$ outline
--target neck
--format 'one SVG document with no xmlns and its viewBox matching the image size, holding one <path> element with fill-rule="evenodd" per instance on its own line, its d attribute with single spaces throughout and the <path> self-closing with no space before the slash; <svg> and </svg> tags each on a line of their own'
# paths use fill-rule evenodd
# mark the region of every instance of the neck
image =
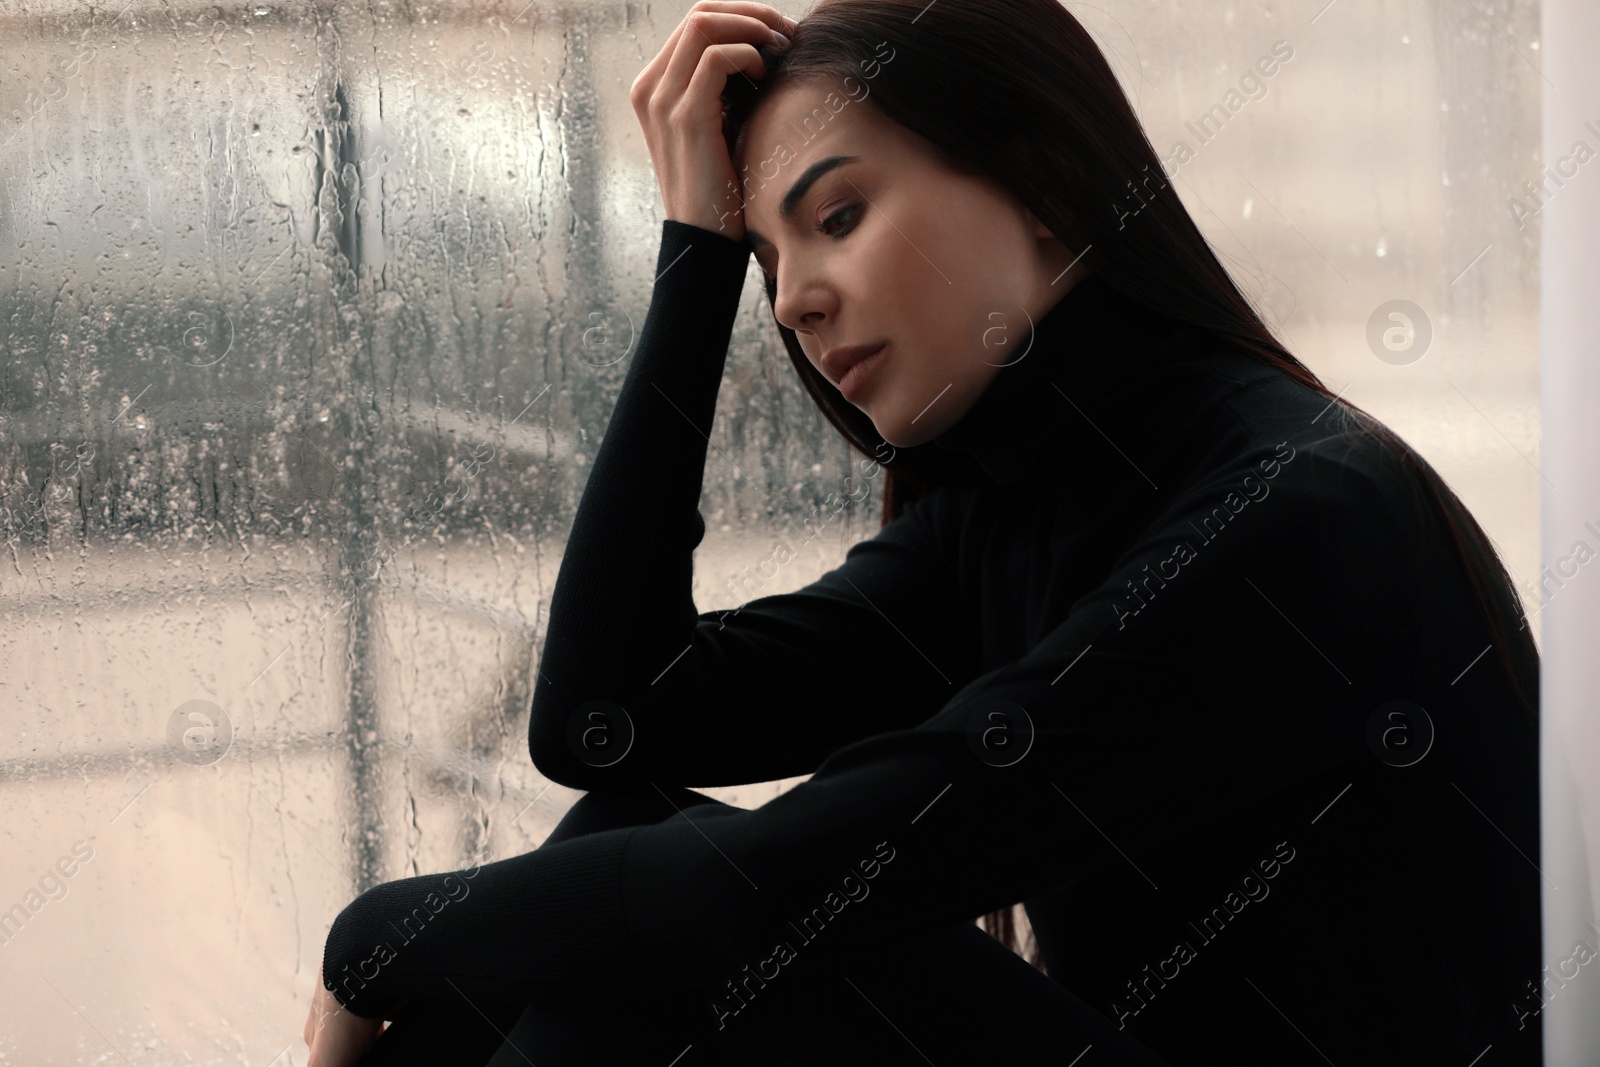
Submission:
<svg viewBox="0 0 1600 1067">
<path fill-rule="evenodd" d="M 1133 378 L 1173 358 L 1172 351 L 1192 330 L 1137 303 L 1094 274 L 1075 285 L 1034 325 L 1029 337 L 1016 347 L 1020 355 L 1002 368 L 971 408 L 950 428 L 917 449 L 926 454 L 940 481 L 962 484 L 1007 484 L 1019 480 L 1045 453 L 1044 446 L 1060 434 L 1092 432 L 1095 413 L 1105 399 Z"/>
</svg>

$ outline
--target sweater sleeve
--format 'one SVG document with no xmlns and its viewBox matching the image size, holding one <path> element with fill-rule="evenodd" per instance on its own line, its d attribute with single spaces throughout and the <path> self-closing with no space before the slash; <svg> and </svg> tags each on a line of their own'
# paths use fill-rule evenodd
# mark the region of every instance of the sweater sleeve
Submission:
<svg viewBox="0 0 1600 1067">
<path fill-rule="evenodd" d="M 483 867 L 460 903 L 446 902 L 441 875 L 390 883 L 363 894 L 336 921 L 324 967 L 332 988 L 353 969 L 371 978 L 357 1014 L 411 995 L 464 995 L 589 996 L 703 988 L 709 1023 L 739 1009 L 736 988 L 862 954 L 889 952 L 897 939 L 962 923 L 1109 865 L 1138 871 L 1154 892 L 1171 874 L 1171 842 L 1360 754 L 1371 709 L 1394 694 L 1367 684 L 1394 678 L 1409 582 L 1401 530 L 1376 491 L 1308 452 L 1285 460 L 1270 493 L 1250 500 L 1230 492 L 1228 527 L 1204 541 L 1206 525 L 1246 469 L 1225 471 L 1152 522 L 1105 575 L 1025 656 L 971 680 L 926 722 L 861 739 L 831 754 L 811 778 L 753 811 L 702 804 L 657 823 L 581 836 Z M 437 883 L 439 917 L 386 963 L 373 959 L 406 905 Z"/>
<path fill-rule="evenodd" d="M 699 505 L 715 403 L 750 253 L 744 244 L 698 226 L 665 220 L 649 311 L 578 509 L 557 577 L 533 695 L 529 742 L 534 764 L 549 778 L 575 788 L 730 785 L 811 773 L 829 753 L 856 739 L 924 721 L 973 673 L 974 625 L 955 618 L 951 569 L 924 516 L 925 497 L 872 538 L 851 546 L 842 564 L 799 591 L 756 598 L 734 609 L 700 613 L 692 599 L 693 553 L 706 531 Z M 329 931 L 324 956 L 325 982 L 356 1015 L 389 1018 L 406 995 L 452 995 L 446 977 L 480 995 L 526 998 L 534 974 L 518 967 L 501 972 L 508 930 L 538 949 L 551 972 L 569 977 L 594 960 L 623 958 L 631 941 L 620 926 L 621 859 L 630 830 L 540 848 L 533 868 L 524 856 L 463 871 L 396 880 L 373 887 L 344 908 Z M 802 523 L 821 523 L 868 496 L 880 468 L 868 459 Z M 527 891 L 537 884 L 547 924 L 530 926 Z M 716 477 L 748 476 L 719 454 Z"/>
<path fill-rule="evenodd" d="M 732 785 L 812 773 L 827 755 L 849 741 L 923 720 L 955 692 L 967 655 L 948 591 L 952 578 L 918 508 L 848 550 L 844 564 L 797 592 L 759 597 L 733 609 L 701 613 L 692 598 L 693 555 L 706 530 L 699 506 L 717 395 L 749 256 L 746 245 L 698 226 L 665 220 L 652 299 L 633 356 L 579 505 L 554 586 L 532 700 L 528 749 L 541 774 L 583 791 L 664 781 L 693 787 Z M 868 497 L 882 468 L 863 458 L 809 517 L 782 530 L 774 562 L 844 508 Z M 762 476 L 717 450 L 710 477 L 734 482 Z"/>
</svg>

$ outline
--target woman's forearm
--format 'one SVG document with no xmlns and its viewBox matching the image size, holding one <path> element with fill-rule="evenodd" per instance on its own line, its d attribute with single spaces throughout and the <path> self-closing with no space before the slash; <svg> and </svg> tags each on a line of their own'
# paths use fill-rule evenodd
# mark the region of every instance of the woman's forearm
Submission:
<svg viewBox="0 0 1600 1067">
<path fill-rule="evenodd" d="M 602 772 L 569 742 L 569 721 L 581 705 L 650 684 L 688 645 L 698 616 L 692 596 L 693 554 L 706 530 L 698 508 L 718 390 L 749 257 L 744 244 L 699 227 L 667 219 L 663 230 L 653 294 L 634 354 L 579 505 L 557 577 L 532 700 L 529 753 L 543 774 L 576 788 L 592 788 L 621 776 Z"/>
</svg>

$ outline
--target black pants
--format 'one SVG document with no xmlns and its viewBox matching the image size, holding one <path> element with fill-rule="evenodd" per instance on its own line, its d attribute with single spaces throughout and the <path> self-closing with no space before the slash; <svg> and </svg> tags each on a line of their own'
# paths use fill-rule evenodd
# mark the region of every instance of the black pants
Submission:
<svg viewBox="0 0 1600 1067">
<path fill-rule="evenodd" d="M 643 1001 L 610 998 L 590 1004 L 518 1004 L 464 999 L 412 1002 L 361 1060 L 361 1067 L 524 1067 L 785 1067 L 826 1063 L 835 1067 L 919 1067 L 990 1063 L 1013 1065 L 1171 1067 L 1167 1063 L 971 922 L 847 960 L 832 971 L 796 975 L 793 983 L 774 982 L 719 1029 L 709 1006 L 710 990 L 691 989 Z M 699 805 L 726 806 L 689 788 L 666 787 L 671 804 L 654 788 L 637 791 L 586 794 L 576 802 L 547 839 L 548 843 L 596 831 L 659 822 Z"/>
</svg>

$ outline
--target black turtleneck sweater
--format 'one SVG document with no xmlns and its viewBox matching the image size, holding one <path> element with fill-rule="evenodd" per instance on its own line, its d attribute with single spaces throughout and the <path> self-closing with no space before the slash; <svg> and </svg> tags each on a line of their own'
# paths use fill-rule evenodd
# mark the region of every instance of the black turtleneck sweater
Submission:
<svg viewBox="0 0 1600 1067">
<path fill-rule="evenodd" d="M 717 988 L 703 1020 L 712 1032 L 771 981 L 1025 901 L 1051 976 L 1176 1063 L 1537 1063 L 1540 1000 L 1537 729 L 1515 700 L 1448 534 L 1411 496 L 1403 467 L 1349 436 L 1346 411 L 1280 371 L 1139 306 L 1091 275 L 1038 321 L 1026 357 L 1002 370 L 964 418 L 919 452 L 944 459 L 942 482 L 808 587 L 703 614 L 691 597 L 693 554 L 706 529 L 698 508 L 716 399 L 749 256 L 743 243 L 670 219 L 663 226 L 652 304 L 575 520 L 555 588 L 533 701 L 530 755 L 549 778 L 581 790 L 726 785 L 812 775 L 757 810 L 693 807 L 653 825 L 603 831 L 458 873 L 401 879 L 372 888 L 340 912 L 327 939 L 324 976 L 355 1014 L 382 1017 L 410 997 L 473 995 L 518 1000 Z M 863 460 L 854 492 L 865 495 L 880 469 Z"/>
</svg>

